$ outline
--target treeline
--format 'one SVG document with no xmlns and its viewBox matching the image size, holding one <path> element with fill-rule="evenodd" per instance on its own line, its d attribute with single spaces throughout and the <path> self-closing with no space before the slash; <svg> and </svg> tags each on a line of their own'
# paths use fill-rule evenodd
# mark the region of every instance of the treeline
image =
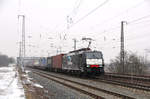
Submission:
<svg viewBox="0 0 150 99">
<path fill-rule="evenodd" d="M 125 52 L 124 59 L 124 69 L 122 66 L 120 62 L 120 55 L 118 55 L 115 59 L 111 60 L 111 64 L 110 62 L 108 69 L 110 72 L 117 73 L 132 74 L 139 75 L 143 75 L 148 73 L 148 70 L 150 66 L 150 62 L 145 58 L 137 55 L 137 53 L 130 52 L 129 54 L 129 52 Z"/>
<path fill-rule="evenodd" d="M 10 64 L 15 62 L 15 59 L 13 57 L 9 57 L 6 55 L 4 55 L 0 54 L 0 66 L 8 66 Z"/>
</svg>

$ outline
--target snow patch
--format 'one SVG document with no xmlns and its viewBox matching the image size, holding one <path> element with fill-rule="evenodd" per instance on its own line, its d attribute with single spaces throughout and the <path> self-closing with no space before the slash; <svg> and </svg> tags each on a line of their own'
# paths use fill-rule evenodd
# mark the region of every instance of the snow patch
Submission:
<svg viewBox="0 0 150 99">
<path fill-rule="evenodd" d="M 39 84 L 35 83 L 33 85 L 40 88 L 42 88 L 44 87 Z"/>
<path fill-rule="evenodd" d="M 32 79 L 34 78 L 30 78 L 28 75 L 28 72 L 31 72 L 29 71 L 24 71 L 27 73 L 21 76 L 23 76 L 27 79 L 22 82 L 25 84 L 29 84 L 36 87 L 42 88 L 44 87 L 40 85 L 40 84 L 32 82 Z"/>
<path fill-rule="evenodd" d="M 17 71 L 16 72 L 15 67 L 0 67 L 0 99 L 25 99 L 24 90 L 22 85 L 19 79 Z"/>
<path fill-rule="evenodd" d="M 32 71 L 26 70 L 25 73 L 28 73 Z"/>
</svg>

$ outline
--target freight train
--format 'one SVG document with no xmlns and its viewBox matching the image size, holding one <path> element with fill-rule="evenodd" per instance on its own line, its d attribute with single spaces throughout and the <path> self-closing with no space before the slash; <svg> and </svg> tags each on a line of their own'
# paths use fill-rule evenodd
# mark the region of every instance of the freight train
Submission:
<svg viewBox="0 0 150 99">
<path fill-rule="evenodd" d="M 39 59 L 39 64 L 37 67 L 37 63 L 35 67 L 40 69 L 44 69 L 48 71 L 60 72 L 76 74 L 83 75 L 103 75 L 104 73 L 104 62 L 103 55 L 101 51 L 93 51 L 89 48 L 84 48 L 77 50 L 69 52 L 70 53 L 56 55 L 56 56 L 47 57 L 45 58 L 43 57 Z"/>
</svg>

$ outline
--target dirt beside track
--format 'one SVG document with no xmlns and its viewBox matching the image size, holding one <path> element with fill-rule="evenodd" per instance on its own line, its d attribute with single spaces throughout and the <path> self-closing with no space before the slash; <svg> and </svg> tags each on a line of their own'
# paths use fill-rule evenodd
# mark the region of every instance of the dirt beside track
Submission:
<svg viewBox="0 0 150 99">
<path fill-rule="evenodd" d="M 48 97 L 53 94 L 49 93 L 51 92 L 47 92 L 49 91 L 44 88 L 45 87 L 42 88 L 38 86 L 33 85 L 35 84 L 35 81 L 33 80 L 28 81 L 30 80 L 26 77 L 29 77 L 24 75 L 26 75 L 26 73 L 21 73 L 23 72 L 19 71 L 19 74 L 22 84 L 23 85 L 26 98 L 27 99 L 50 99 Z"/>
</svg>

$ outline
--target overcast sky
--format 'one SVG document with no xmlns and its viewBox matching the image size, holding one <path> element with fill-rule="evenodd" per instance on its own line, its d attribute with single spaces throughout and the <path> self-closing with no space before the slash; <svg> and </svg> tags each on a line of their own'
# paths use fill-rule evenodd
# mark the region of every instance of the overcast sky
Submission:
<svg viewBox="0 0 150 99">
<path fill-rule="evenodd" d="M 87 47 L 88 43 L 84 41 L 81 41 L 82 37 L 89 37 L 93 39 L 91 47 L 94 50 L 100 50 L 103 52 L 106 62 L 118 55 L 120 50 L 120 27 L 121 21 L 126 21 L 125 28 L 125 50 L 136 52 L 141 55 L 146 55 L 145 49 L 150 49 L 150 35 L 149 31 L 150 27 L 150 0 L 0 0 L 0 52 L 14 57 L 18 56 L 19 52 L 18 43 L 21 39 L 21 33 L 18 32 L 19 25 L 17 15 L 21 14 L 25 14 L 26 32 L 26 56 L 42 56 L 53 55 L 57 54 L 56 50 L 61 48 L 61 52 L 67 52 L 73 49 L 73 41 L 72 39 L 76 38 L 78 42 L 77 43 L 77 48 Z M 69 28 L 66 27 L 69 26 Z"/>
</svg>

